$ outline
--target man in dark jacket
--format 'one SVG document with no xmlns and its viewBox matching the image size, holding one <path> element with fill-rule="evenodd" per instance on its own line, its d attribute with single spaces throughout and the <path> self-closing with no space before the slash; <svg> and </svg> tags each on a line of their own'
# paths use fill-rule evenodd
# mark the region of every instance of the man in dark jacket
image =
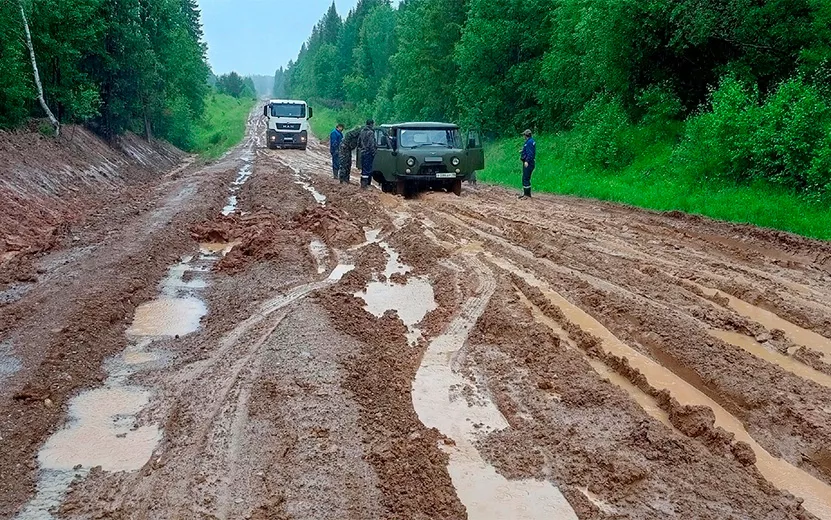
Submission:
<svg viewBox="0 0 831 520">
<path fill-rule="evenodd" d="M 361 154 L 361 188 L 364 189 L 371 185 L 371 178 L 373 162 L 377 149 L 377 145 L 374 128 L 374 120 L 367 120 L 366 125 L 361 131 L 359 139 L 359 147 Z"/>
<path fill-rule="evenodd" d="M 536 152 L 536 143 L 532 136 L 532 132 L 528 128 L 523 134 L 526 140 L 521 152 L 521 159 L 523 166 L 523 174 L 522 178 L 523 192 L 518 198 L 523 199 L 531 198 L 531 178 L 535 168 Z"/>
<path fill-rule="evenodd" d="M 330 135 L 330 153 L 332 158 L 333 172 L 333 178 L 337 179 L 339 178 L 340 162 L 339 158 L 340 146 L 343 140 L 343 134 L 344 124 L 337 124 L 337 125 Z"/>
<path fill-rule="evenodd" d="M 339 149 L 339 175 L 341 183 L 349 183 L 352 164 L 352 151 L 358 146 L 358 142 L 361 132 L 361 127 L 357 127 L 345 133 Z"/>
</svg>

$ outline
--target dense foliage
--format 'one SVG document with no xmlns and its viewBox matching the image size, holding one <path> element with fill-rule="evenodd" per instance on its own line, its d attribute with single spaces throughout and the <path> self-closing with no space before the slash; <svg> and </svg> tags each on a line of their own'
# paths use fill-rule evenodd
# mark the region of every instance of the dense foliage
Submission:
<svg viewBox="0 0 831 520">
<path fill-rule="evenodd" d="M 404 0 L 394 9 L 387 0 L 361 0 L 343 20 L 332 5 L 288 68 L 278 70 L 275 93 L 311 99 L 335 109 L 355 111 L 381 119 L 445 119 L 480 128 L 493 136 L 510 135 L 528 126 L 542 132 L 572 132 L 582 138 L 572 140 L 571 160 L 614 172 L 629 165 L 645 145 L 641 140 L 672 143 L 671 166 L 703 180 L 717 178 L 731 182 L 770 181 L 816 199 L 831 192 L 831 1 L 816 0 Z"/>
<path fill-rule="evenodd" d="M 164 138 L 183 148 L 193 148 L 195 124 L 202 116 L 209 87 L 206 81 L 209 75 L 197 0 L 24 0 L 23 4 L 28 18 L 47 103 L 63 123 L 83 122 L 104 136 L 109 137 L 131 130 Z M 23 27 L 17 0 L 0 2 L 0 127 L 15 127 L 30 117 L 42 117 L 43 113 L 36 102 L 32 71 L 23 36 Z"/>
</svg>

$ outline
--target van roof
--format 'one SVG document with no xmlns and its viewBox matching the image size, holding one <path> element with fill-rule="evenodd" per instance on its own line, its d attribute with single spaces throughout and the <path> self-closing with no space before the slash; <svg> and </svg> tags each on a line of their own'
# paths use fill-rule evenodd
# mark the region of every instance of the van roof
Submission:
<svg viewBox="0 0 831 520">
<path fill-rule="evenodd" d="M 406 123 L 388 124 L 380 125 L 384 128 L 416 129 L 459 129 L 458 125 L 450 123 L 432 122 L 408 122 Z"/>
</svg>

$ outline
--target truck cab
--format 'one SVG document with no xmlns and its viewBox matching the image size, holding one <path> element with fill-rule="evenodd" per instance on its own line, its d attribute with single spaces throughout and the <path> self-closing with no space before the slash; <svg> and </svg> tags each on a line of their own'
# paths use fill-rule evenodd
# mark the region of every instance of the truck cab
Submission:
<svg viewBox="0 0 831 520">
<path fill-rule="evenodd" d="M 306 149 L 310 132 L 309 120 L 313 117 L 313 110 L 305 101 L 295 100 L 272 99 L 263 107 L 263 114 L 268 123 L 266 137 L 268 149 L 285 148 L 293 148 Z"/>
</svg>

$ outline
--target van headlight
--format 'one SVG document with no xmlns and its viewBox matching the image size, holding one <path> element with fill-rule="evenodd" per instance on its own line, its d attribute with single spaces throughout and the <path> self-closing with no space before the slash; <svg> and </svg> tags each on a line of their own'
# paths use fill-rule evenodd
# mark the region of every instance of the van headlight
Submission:
<svg viewBox="0 0 831 520">
<path fill-rule="evenodd" d="M 453 157 L 451 161 L 451 163 L 455 168 L 455 166 L 459 166 L 460 162 L 460 159 L 457 157 Z"/>
<path fill-rule="evenodd" d="M 415 158 L 413 157 L 409 157 L 407 160 L 407 165 L 411 167 L 415 166 L 416 162 Z"/>
</svg>

